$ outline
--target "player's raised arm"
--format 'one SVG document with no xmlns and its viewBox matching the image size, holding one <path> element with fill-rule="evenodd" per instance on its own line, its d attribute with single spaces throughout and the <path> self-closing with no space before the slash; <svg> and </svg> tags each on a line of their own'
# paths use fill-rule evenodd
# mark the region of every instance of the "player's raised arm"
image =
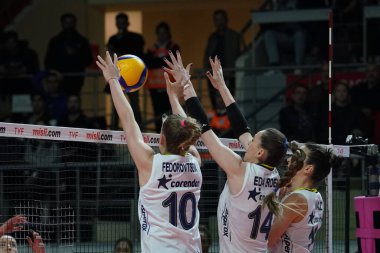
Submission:
<svg viewBox="0 0 380 253">
<path fill-rule="evenodd" d="M 189 71 L 191 65 L 188 65 L 186 70 L 187 74 L 184 74 L 179 80 L 175 82 L 171 82 L 169 76 L 167 72 L 164 72 L 164 75 L 166 83 L 167 92 L 172 110 L 173 113 L 181 116 L 184 118 L 188 117 L 187 116 L 184 110 L 179 101 L 179 98 L 178 93 L 182 92 L 181 82 L 182 82 L 186 83 L 188 79 L 190 79 Z M 197 160 L 199 165 L 201 164 L 201 158 L 199 153 L 195 147 L 195 146 L 191 145 L 188 150 L 188 152 L 192 154 Z"/>
<path fill-rule="evenodd" d="M 223 71 L 220 60 L 216 55 L 215 59 L 209 58 L 210 65 L 212 69 L 212 73 L 209 71 L 206 72 L 206 75 L 210 81 L 214 88 L 218 90 L 221 96 L 226 107 L 227 115 L 230 120 L 232 129 L 236 138 L 238 138 L 241 143 L 246 150 L 249 144 L 253 138 L 250 132 L 250 129 L 247 122 L 245 118 L 241 112 L 234 98 L 230 92 L 224 80 Z"/>
<path fill-rule="evenodd" d="M 106 82 L 109 83 L 113 101 L 125 133 L 128 147 L 132 157 L 140 173 L 139 176 L 141 186 L 149 179 L 154 152 L 150 146 L 144 143 L 143 137 L 139 127 L 135 119 L 131 106 L 125 96 L 120 85 L 119 80 L 120 73 L 116 64 L 118 59 L 115 53 L 112 61 L 112 58 L 107 50 L 105 59 L 99 56 L 98 57 L 97 65 L 102 71 Z"/>
<path fill-rule="evenodd" d="M 241 184 L 240 179 L 243 179 L 244 170 L 242 165 L 243 161 L 242 158 L 222 143 L 212 130 L 209 124 L 207 116 L 197 96 L 190 79 L 188 79 L 184 86 L 184 96 L 187 109 L 190 116 L 195 118 L 202 124 L 202 139 L 208 148 L 210 153 L 220 167 L 226 172 L 227 176 L 231 181 L 231 185 L 236 185 L 237 189 Z M 174 78 L 180 78 L 180 73 L 184 74 L 186 72 L 177 70 L 184 70 L 181 56 L 179 52 L 176 52 L 176 58 L 171 51 L 170 56 L 172 61 L 164 61 L 169 65 L 163 69 L 170 74 L 179 73 L 179 75 Z"/>
</svg>

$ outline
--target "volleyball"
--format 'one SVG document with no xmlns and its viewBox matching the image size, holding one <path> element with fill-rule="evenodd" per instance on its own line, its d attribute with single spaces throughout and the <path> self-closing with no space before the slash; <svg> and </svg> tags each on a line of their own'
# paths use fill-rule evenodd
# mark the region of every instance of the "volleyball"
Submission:
<svg viewBox="0 0 380 253">
<path fill-rule="evenodd" d="M 117 65 L 120 71 L 120 76 L 119 81 L 124 93 L 134 92 L 139 89 L 143 86 L 147 79 L 147 69 L 145 63 L 138 57 L 134 55 L 129 54 L 123 55 L 118 57 Z"/>
</svg>

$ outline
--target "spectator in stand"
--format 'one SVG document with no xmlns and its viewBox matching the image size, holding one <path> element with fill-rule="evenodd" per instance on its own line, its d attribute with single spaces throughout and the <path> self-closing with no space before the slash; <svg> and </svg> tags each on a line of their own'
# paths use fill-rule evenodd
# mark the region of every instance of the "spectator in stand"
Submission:
<svg viewBox="0 0 380 253">
<path fill-rule="evenodd" d="M 269 26 L 264 33 L 264 41 L 266 52 L 268 57 L 269 65 L 274 66 L 280 65 L 280 50 L 292 50 L 294 53 L 294 61 L 295 65 L 300 66 L 304 63 L 304 60 L 306 48 L 306 39 L 307 35 L 305 30 L 301 23 L 284 23 L 276 25 Z M 298 0 L 267 0 L 264 4 L 263 8 L 271 11 L 284 10 L 293 10 L 298 9 Z M 302 72 L 298 69 L 296 69 L 294 74 L 299 74 Z"/>
<path fill-rule="evenodd" d="M 17 243 L 14 237 L 8 235 L 4 235 L 7 233 L 11 233 L 22 230 L 23 226 L 27 221 L 26 217 L 20 215 L 16 215 L 6 221 L 0 228 L 0 253 L 18 253 Z M 36 231 L 31 231 L 31 237 L 27 236 L 27 241 L 31 248 L 33 253 L 45 253 L 45 246 L 40 235 Z"/>
<path fill-rule="evenodd" d="M 67 100 L 67 113 L 63 119 L 57 123 L 59 124 L 58 125 L 67 127 L 86 128 L 93 128 L 93 124 L 89 118 L 84 114 L 81 108 L 81 100 L 79 96 L 77 95 L 70 95 Z"/>
<path fill-rule="evenodd" d="M 347 83 L 341 80 L 336 83 L 333 91 L 332 112 L 332 144 L 342 145 L 346 144 L 347 135 L 351 135 L 367 137 L 368 133 L 369 123 L 366 119 L 360 108 L 352 104 Z M 328 104 L 320 105 L 322 108 L 318 123 L 319 123 L 318 136 L 318 143 L 328 143 Z"/>
<path fill-rule="evenodd" d="M 301 142 L 315 141 L 315 135 L 314 118 L 312 113 L 307 103 L 307 96 L 308 90 L 304 85 L 299 85 L 295 87 L 291 96 L 291 103 L 280 111 L 279 119 L 280 129 L 290 140 L 295 140 Z"/>
<path fill-rule="evenodd" d="M 45 98 L 42 94 L 38 93 L 33 93 L 32 95 L 31 93 L 32 108 L 32 112 L 28 113 L 25 117 L 23 123 L 28 124 L 37 124 L 38 121 L 42 121 L 47 122 L 48 125 L 56 125 L 56 120 L 51 118 L 51 117 L 48 112 L 46 103 Z"/>
<path fill-rule="evenodd" d="M 115 52 L 119 56 L 126 54 L 132 54 L 144 59 L 144 48 L 145 42 L 143 37 L 139 34 L 132 32 L 128 31 L 129 22 L 129 18 L 127 14 L 123 13 L 119 13 L 116 17 L 116 25 L 118 30 L 117 34 L 111 36 L 108 42 L 107 46 L 110 53 L 112 56 Z M 139 91 L 134 91 L 136 92 L 128 93 L 128 95 L 133 112 L 137 123 L 141 125 L 142 120 L 139 105 Z M 113 110 L 113 118 L 111 124 L 112 128 L 117 128 L 118 124 L 117 113 Z M 107 91 L 109 88 L 107 85 Z"/>
<path fill-rule="evenodd" d="M 241 35 L 237 32 L 233 30 L 228 27 L 228 16 L 226 11 L 220 9 L 213 12 L 213 19 L 216 30 L 209 36 L 204 56 L 204 68 L 211 68 L 209 60 L 211 56 L 212 59 L 216 56 L 220 59 L 222 66 L 226 69 L 231 68 L 235 68 L 235 63 L 237 59 L 245 48 L 244 41 Z M 224 75 L 226 83 L 230 90 L 233 96 L 235 92 L 235 76 L 234 72 L 229 72 L 225 70 Z M 208 80 L 209 95 L 212 108 L 215 111 L 217 107 L 216 102 L 216 94 L 218 93 Z"/>
<path fill-rule="evenodd" d="M 67 113 L 62 120 L 58 121 L 58 125 L 63 127 L 84 128 L 93 128 L 93 124 L 91 120 L 84 114 L 81 108 L 81 101 L 79 95 L 69 95 L 67 102 Z M 62 159 L 65 161 L 84 161 L 85 159 L 92 158 L 96 157 L 96 150 L 93 145 L 94 144 L 89 143 L 67 142 L 61 143 L 65 148 L 61 150 L 62 154 Z"/>
<path fill-rule="evenodd" d="M 321 77 L 316 83 L 310 90 L 308 98 L 308 100 L 310 103 L 311 108 L 314 113 L 318 114 L 320 110 L 320 106 L 326 104 L 327 106 L 328 102 L 328 98 L 329 90 L 328 92 L 329 80 L 329 66 L 326 62 L 321 65 L 320 71 Z"/>
<path fill-rule="evenodd" d="M 92 143 L 69 141 L 60 142 L 60 155 L 61 161 L 65 163 L 70 162 L 83 162 L 96 161 L 97 157 L 97 150 L 98 148 L 96 143 Z M 81 98 L 77 95 L 70 95 L 67 100 L 67 113 L 62 120 L 58 121 L 58 126 L 77 128 L 87 128 L 92 129 L 94 125 L 92 121 L 83 113 L 81 106 Z M 71 167 L 60 172 L 60 188 L 62 192 L 62 199 L 70 199 L 75 198 L 75 188 L 76 168 Z M 83 191 L 91 192 L 92 187 L 85 187 L 89 184 L 85 177 L 81 177 L 81 184 L 84 185 Z M 94 167 L 89 166 L 86 170 L 87 177 L 93 175 L 94 171 Z"/>
<path fill-rule="evenodd" d="M 163 60 L 164 57 L 169 58 L 169 51 L 175 52 L 180 49 L 178 45 L 171 40 L 171 33 L 169 25 L 165 22 L 160 22 L 156 27 L 156 32 L 157 40 L 152 47 L 148 49 L 146 58 L 146 62 L 149 68 L 148 79 L 146 85 L 149 89 L 151 97 L 155 120 L 155 129 L 158 134 L 161 130 L 162 122 L 161 118 L 163 114 L 169 112 L 171 108 L 168 96 L 166 90 L 166 84 L 162 70 L 162 66 L 165 64 Z"/>
<path fill-rule="evenodd" d="M 113 253 L 132 253 L 133 251 L 132 243 L 131 240 L 125 237 L 119 239 L 115 242 L 114 249 Z"/>
<path fill-rule="evenodd" d="M 212 243 L 212 240 L 211 235 L 207 227 L 206 226 L 201 224 L 200 226 L 199 224 L 199 229 L 201 238 L 202 250 L 203 253 L 208 253 L 209 251 L 209 249 Z"/>
<path fill-rule="evenodd" d="M 39 64 L 38 57 L 35 51 L 28 47 L 28 41 L 20 40 L 16 31 L 9 31 L 4 34 L 4 43 L 0 52 L 0 78 L 0 84 L 2 88 L 2 93 L 14 94 L 15 93 L 29 93 L 32 89 L 32 85 L 31 78 L 24 75 L 34 75 L 39 69 Z"/>
<path fill-rule="evenodd" d="M 59 72 L 53 71 L 49 71 L 42 80 L 43 90 L 48 111 L 48 114 L 55 119 L 59 121 L 63 119 L 67 112 L 67 95 L 62 91 L 61 86 L 62 76 Z"/>
<path fill-rule="evenodd" d="M 76 29 L 77 17 L 71 13 L 66 13 L 61 16 L 60 22 L 61 20 L 62 31 L 57 35 L 51 39 L 49 43 L 45 60 L 45 68 L 52 70 L 57 70 L 63 73 L 64 75 L 69 74 L 73 74 L 76 76 L 65 76 L 62 83 L 63 90 L 68 94 L 80 94 L 84 81 L 84 74 L 85 68 L 91 64 L 93 60 L 90 45 L 88 39 L 81 35 Z"/>
<path fill-rule="evenodd" d="M 211 111 L 208 116 L 209 118 L 210 125 L 215 134 L 219 136 L 229 130 L 231 126 L 224 103 L 219 93 L 216 93 L 215 97 L 216 101 L 216 109 Z M 228 136 L 224 135 L 222 136 L 225 137 L 229 137 L 233 138 L 232 134 Z"/>
<path fill-rule="evenodd" d="M 378 136 L 380 129 L 376 128 L 375 125 L 376 119 L 380 118 L 380 105 L 379 101 L 380 95 L 380 79 L 379 66 L 372 64 L 367 64 L 366 79 L 352 88 L 351 90 L 352 100 L 354 105 L 361 107 L 362 111 L 369 122 L 370 122 L 371 128 L 369 136 L 371 141 L 375 141 L 375 136 Z"/>
</svg>

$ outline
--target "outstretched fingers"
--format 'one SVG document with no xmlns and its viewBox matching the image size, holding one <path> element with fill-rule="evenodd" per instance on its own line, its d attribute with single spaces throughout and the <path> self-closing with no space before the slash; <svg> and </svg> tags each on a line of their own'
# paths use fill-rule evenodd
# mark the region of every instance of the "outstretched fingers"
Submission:
<svg viewBox="0 0 380 253">
<path fill-rule="evenodd" d="M 116 64 L 117 64 L 118 60 L 118 57 L 116 53 L 114 53 L 113 58 L 114 58 L 113 63 Z"/>
<path fill-rule="evenodd" d="M 172 51 L 169 51 L 169 55 L 171 59 L 172 65 L 173 63 L 173 67 L 178 66 L 179 63 L 178 62 Z"/>
<path fill-rule="evenodd" d="M 167 72 L 164 72 L 164 77 L 166 82 L 167 88 L 172 86 L 173 84 L 170 80 L 169 76 Z"/>
<path fill-rule="evenodd" d="M 109 64 L 113 64 L 111 56 L 109 52 L 110 51 L 106 51 L 106 63 Z"/>
<path fill-rule="evenodd" d="M 99 68 L 103 70 L 105 67 L 106 63 L 102 57 L 98 55 L 97 57 L 98 61 L 97 59 L 96 64 L 97 64 Z"/>
<path fill-rule="evenodd" d="M 186 70 L 189 75 L 190 71 L 190 70 L 193 64 L 194 63 L 190 63 L 186 66 Z"/>
<path fill-rule="evenodd" d="M 183 66 L 182 60 L 179 50 L 177 50 L 176 53 L 177 61 L 180 66 Z"/>
<path fill-rule="evenodd" d="M 164 66 L 162 68 L 164 71 L 164 73 L 168 73 L 172 75 L 174 74 L 174 70 L 170 68 L 168 68 Z"/>
</svg>

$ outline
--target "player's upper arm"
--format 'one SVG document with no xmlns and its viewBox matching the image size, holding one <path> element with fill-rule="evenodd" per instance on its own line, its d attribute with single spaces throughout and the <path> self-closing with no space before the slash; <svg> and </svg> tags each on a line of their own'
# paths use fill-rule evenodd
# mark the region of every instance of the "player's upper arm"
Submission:
<svg viewBox="0 0 380 253">
<path fill-rule="evenodd" d="M 226 173 L 228 177 L 239 176 L 243 175 L 245 171 L 242 165 L 243 161 L 241 157 L 223 144 L 215 134 L 212 130 L 210 130 L 202 134 L 202 139 L 205 144 L 209 150 L 211 155 L 216 162 Z"/>
<path fill-rule="evenodd" d="M 278 242 L 283 234 L 287 231 L 291 223 L 295 223 L 303 219 L 307 212 L 308 208 L 307 200 L 300 194 L 296 193 L 292 194 L 282 202 L 283 206 L 283 215 L 276 217 L 273 223 L 269 234 L 268 241 L 268 248 L 270 249 L 274 247 Z"/>
<path fill-rule="evenodd" d="M 129 134 L 127 132 L 126 135 L 126 139 L 128 147 L 128 149 L 139 172 L 148 172 L 150 173 L 153 161 L 153 157 L 155 153 L 153 149 L 147 144 L 143 141 L 142 135 L 140 131 L 136 129 L 136 131 L 131 130 Z"/>
</svg>

